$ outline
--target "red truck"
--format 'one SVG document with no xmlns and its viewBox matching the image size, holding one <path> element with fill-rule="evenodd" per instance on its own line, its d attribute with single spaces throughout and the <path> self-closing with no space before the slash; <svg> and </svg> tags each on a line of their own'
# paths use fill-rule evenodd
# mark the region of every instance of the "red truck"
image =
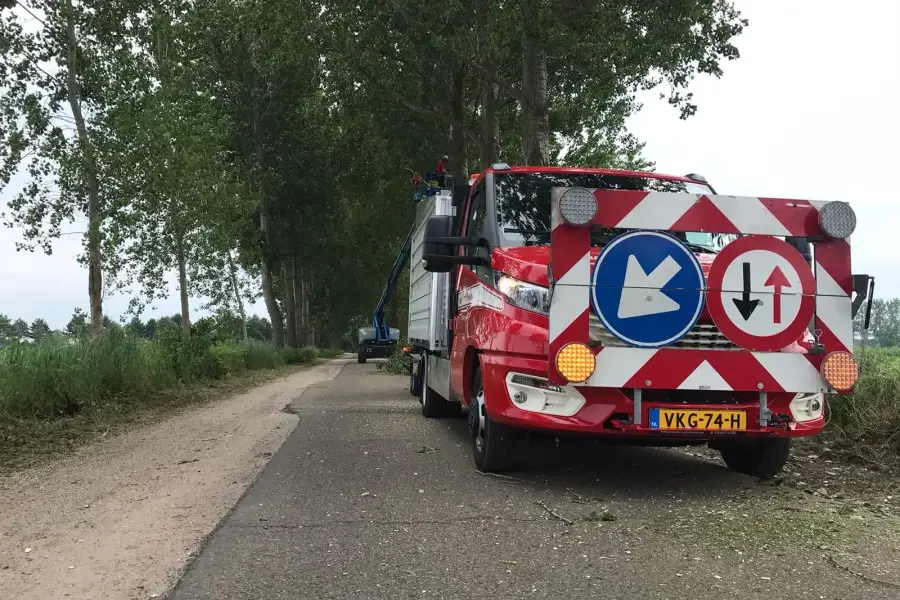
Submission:
<svg viewBox="0 0 900 600">
<path fill-rule="evenodd" d="M 867 322 L 875 279 L 851 273 L 849 237 L 856 225 L 855 214 L 847 203 L 717 195 L 704 177 L 568 167 L 513 167 L 500 163 L 419 203 L 411 243 L 409 313 L 410 393 L 419 397 L 423 415 L 429 418 L 467 414 L 477 469 L 502 472 L 513 464 L 517 440 L 526 432 L 602 436 L 612 441 L 668 446 L 705 444 L 719 451 L 730 469 L 762 477 L 777 475 L 789 456 L 791 437 L 820 434 L 825 424 L 826 394 L 851 392 L 859 373 L 853 350 L 853 318 L 868 298 Z"/>
</svg>

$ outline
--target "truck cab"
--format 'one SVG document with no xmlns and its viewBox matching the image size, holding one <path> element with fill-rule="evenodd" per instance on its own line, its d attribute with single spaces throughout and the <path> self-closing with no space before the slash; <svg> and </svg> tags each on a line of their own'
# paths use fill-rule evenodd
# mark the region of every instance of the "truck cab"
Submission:
<svg viewBox="0 0 900 600">
<path fill-rule="evenodd" d="M 853 215 L 845 204 L 719 196 L 700 176 L 683 177 L 615 170 L 559 167 L 512 167 L 499 163 L 421 206 L 412 235 L 409 338 L 414 349 L 410 369 L 410 391 L 418 396 L 425 417 L 467 414 L 477 469 L 502 472 L 514 463 L 516 440 L 526 431 L 601 436 L 614 440 L 657 445 L 706 444 L 719 450 L 729 468 L 759 476 L 776 475 L 788 458 L 791 438 L 822 432 L 827 392 L 850 392 L 859 372 L 852 355 L 852 317 L 867 297 L 871 303 L 871 277 L 851 275 L 846 221 Z M 685 253 L 672 272 L 697 270 L 690 290 L 629 283 L 664 278 L 664 267 L 642 254 L 656 243 L 647 234 Z M 625 328 L 653 335 L 669 324 L 689 296 L 694 299 L 685 322 L 669 339 L 639 340 L 622 333 Z M 785 258 L 793 280 L 759 280 L 764 261 Z M 781 327 L 781 302 L 786 306 L 784 319 L 803 319 L 812 302 L 815 308 L 807 322 L 771 335 L 765 328 Z M 742 255 L 756 271 L 739 290 Z M 635 249 L 616 258 L 615 249 L 628 243 Z M 734 264 L 714 267 L 720 254 Z M 823 283 L 799 290 L 814 276 Z M 820 212 L 831 216 L 827 226 L 818 222 Z M 783 284 L 762 292 L 761 284 Z"/>
</svg>

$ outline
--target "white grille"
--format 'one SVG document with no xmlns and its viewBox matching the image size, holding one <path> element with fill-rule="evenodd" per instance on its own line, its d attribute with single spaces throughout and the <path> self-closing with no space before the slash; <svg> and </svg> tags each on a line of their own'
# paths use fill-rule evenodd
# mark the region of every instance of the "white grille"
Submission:
<svg viewBox="0 0 900 600">
<path fill-rule="evenodd" d="M 740 349 L 723 335 L 714 324 L 703 324 L 697 323 L 690 332 L 672 346 L 678 348 L 715 349 L 724 350 L 736 350 Z M 609 333 L 594 313 L 590 313 L 590 343 L 596 345 L 624 347 L 629 346 Z"/>
</svg>

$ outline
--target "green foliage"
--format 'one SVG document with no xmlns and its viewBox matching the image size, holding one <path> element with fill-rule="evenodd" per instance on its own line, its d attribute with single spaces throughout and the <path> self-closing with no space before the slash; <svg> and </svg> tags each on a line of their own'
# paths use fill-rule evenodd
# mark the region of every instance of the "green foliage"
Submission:
<svg viewBox="0 0 900 600">
<path fill-rule="evenodd" d="M 830 402 L 830 424 L 840 435 L 852 452 L 868 460 L 883 464 L 900 456 L 900 347 L 857 349 L 855 354 L 860 363 L 861 376 L 853 394 L 834 397 Z"/>
<path fill-rule="evenodd" d="M 0 418 L 33 418 L 50 419 L 79 413 L 89 407 L 110 403 L 139 403 L 148 395 L 180 387 L 188 383 L 222 378 L 247 371 L 276 368 L 286 364 L 302 364 L 334 356 L 337 351 L 312 348 L 279 350 L 270 343 L 216 340 L 211 330 L 203 331 L 195 327 L 189 342 L 185 342 L 176 326 L 169 322 L 164 324 L 156 340 L 139 339 L 124 328 L 112 328 L 96 339 L 47 339 L 40 343 L 15 343 L 0 350 Z"/>
<path fill-rule="evenodd" d="M 383 362 L 376 363 L 376 370 L 388 373 L 402 375 L 408 375 L 409 371 L 409 360 L 402 349 L 408 343 L 404 337 L 398 343 L 393 350 Z"/>
<path fill-rule="evenodd" d="M 345 332 L 356 328 L 356 315 L 369 316 L 415 213 L 406 168 L 429 171 L 440 154 L 450 154 L 451 171 L 463 175 L 500 158 L 515 164 L 529 158 L 527 132 L 539 119 L 541 143 L 552 151 L 540 160 L 592 166 L 650 167 L 641 143 L 624 129 L 639 90 L 658 87 L 684 117 L 697 110 L 685 88 L 697 74 L 722 75 L 722 64 L 739 56 L 733 42 L 747 24 L 729 0 L 679 2 L 661 11 L 655 2 L 446 1 L 406 0 L 397 2 L 161 0 L 155 3 L 27 0 L 46 26 L 37 28 L 23 11 L 0 10 L 0 79 L 11 83 L 0 87 L 0 188 L 18 170 L 30 181 L 11 203 L 10 220 L 22 229 L 24 247 L 49 247 L 67 222 L 89 215 L 94 262 L 102 261 L 103 289 L 95 289 L 91 313 L 96 319 L 101 294 L 135 286 L 134 313 L 166 293 L 169 270 L 178 266 L 181 287 L 208 300 L 208 308 L 242 315 L 247 304 L 265 295 L 271 332 L 257 331 L 247 319 L 247 338 L 281 341 L 283 327 L 290 345 L 353 346 Z M 387 314 L 391 326 L 404 327 L 408 282 L 401 282 Z M 155 338 L 156 321 L 128 325 L 140 337 Z M 85 315 L 74 315 L 66 333 L 80 337 L 86 329 Z M 539 57 L 533 66 L 547 77 L 526 77 L 526 56 Z M 78 108 L 87 122 L 76 128 L 69 112 Z"/>
</svg>

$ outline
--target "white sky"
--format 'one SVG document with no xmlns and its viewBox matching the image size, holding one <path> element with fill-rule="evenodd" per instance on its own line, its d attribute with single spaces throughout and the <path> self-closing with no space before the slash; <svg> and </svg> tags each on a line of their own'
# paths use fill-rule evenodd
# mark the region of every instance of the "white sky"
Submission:
<svg viewBox="0 0 900 600">
<path fill-rule="evenodd" d="M 723 79 L 702 78 L 691 87 L 700 110 L 686 122 L 653 91 L 644 95 L 645 109 L 630 120 L 629 129 L 647 144 L 646 155 L 657 163 L 657 172 L 681 175 L 691 172 L 704 174 L 719 193 L 851 202 L 860 223 L 853 239 L 853 271 L 877 276 L 876 296 L 900 297 L 900 244 L 894 243 L 900 228 L 900 204 L 890 181 L 883 178 L 900 165 L 900 117 L 894 100 L 900 91 L 900 38 L 895 31 L 900 19 L 900 3 L 895 0 L 857 0 L 851 4 L 810 0 L 736 0 L 737 5 L 751 24 L 736 41 L 742 58 L 726 65 Z M 29 321 L 43 316 L 53 328 L 64 328 L 75 306 L 87 309 L 87 276 L 74 259 L 80 248 L 80 236 L 69 236 L 55 243 L 53 256 L 15 252 L 16 230 L 0 229 L 0 313 Z M 125 312 L 129 297 L 116 295 L 105 298 L 105 312 L 115 319 Z M 170 299 L 156 303 L 152 316 L 179 312 L 176 286 L 172 285 Z M 0 196 L 3 205 L 17 186 L 14 181 Z M 253 312 L 266 314 L 260 301 Z"/>
</svg>

